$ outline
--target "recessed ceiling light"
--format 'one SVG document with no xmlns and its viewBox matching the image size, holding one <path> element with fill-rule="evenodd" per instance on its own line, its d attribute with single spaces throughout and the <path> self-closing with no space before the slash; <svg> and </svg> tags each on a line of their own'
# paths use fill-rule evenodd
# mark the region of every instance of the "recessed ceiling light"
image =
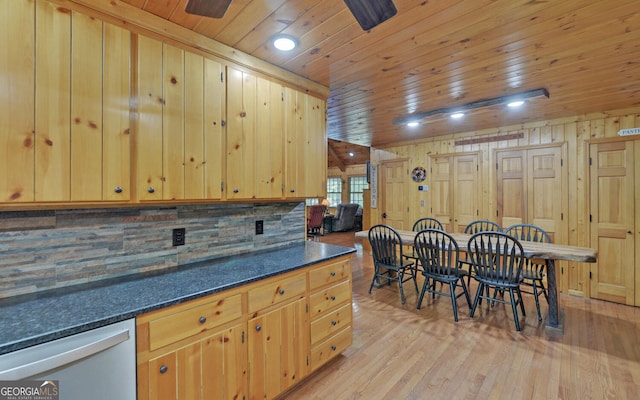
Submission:
<svg viewBox="0 0 640 400">
<path fill-rule="evenodd" d="M 298 41 L 294 36 L 281 34 L 273 37 L 272 41 L 275 48 L 282 51 L 290 51 L 294 49 L 298 45 Z"/>
<path fill-rule="evenodd" d="M 458 119 L 462 118 L 465 114 L 461 112 L 457 112 L 450 115 L 450 117 L 454 119 Z"/>
<path fill-rule="evenodd" d="M 355 155 L 356 154 L 352 151 L 351 150 L 348 154 L 350 157 L 354 157 Z"/>
<path fill-rule="evenodd" d="M 519 107 L 523 105 L 524 103 L 524 101 L 522 100 L 516 100 L 518 101 L 513 101 L 508 103 L 507 106 L 513 108 Z"/>
<path fill-rule="evenodd" d="M 411 127 L 415 127 L 419 125 L 419 123 L 414 121 L 412 122 L 407 123 L 407 126 Z"/>
</svg>

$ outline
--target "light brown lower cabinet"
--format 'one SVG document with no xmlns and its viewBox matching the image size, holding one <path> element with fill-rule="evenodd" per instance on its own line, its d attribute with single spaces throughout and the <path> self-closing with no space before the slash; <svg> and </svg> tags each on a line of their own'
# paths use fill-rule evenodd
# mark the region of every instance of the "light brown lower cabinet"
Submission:
<svg viewBox="0 0 640 400">
<path fill-rule="evenodd" d="M 300 382 L 306 376 L 346 349 L 352 343 L 351 284 L 351 270 L 348 255 L 224 292 L 172 306 L 137 317 L 138 400 L 185 399 L 271 399 L 280 395 Z"/>
</svg>

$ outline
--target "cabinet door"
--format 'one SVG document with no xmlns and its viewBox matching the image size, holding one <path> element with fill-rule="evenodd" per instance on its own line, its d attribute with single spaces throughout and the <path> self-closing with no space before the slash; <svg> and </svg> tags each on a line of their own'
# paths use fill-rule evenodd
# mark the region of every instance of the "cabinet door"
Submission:
<svg viewBox="0 0 640 400">
<path fill-rule="evenodd" d="M 55 5 L 39 1 L 36 5 L 36 40 L 35 99 L 36 108 L 35 175 L 35 201 L 121 201 L 130 199 L 130 133 L 129 129 L 130 67 L 130 33 L 123 29 L 77 12 L 62 12 Z"/>
<path fill-rule="evenodd" d="M 223 130 L 225 110 L 225 96 L 226 92 L 223 79 L 224 71 L 224 67 L 218 62 L 208 59 L 204 59 L 204 84 L 205 88 L 204 97 L 204 163 L 203 168 L 205 187 L 205 199 L 221 199 L 222 195 L 223 167 L 225 161 L 224 142 L 224 130 Z"/>
<path fill-rule="evenodd" d="M 224 105 L 224 90 L 222 78 L 222 67 L 220 63 L 140 35 L 138 43 L 139 48 L 138 75 L 139 107 L 138 183 L 140 200 L 221 199 L 222 156 L 222 132 Z"/>
<path fill-rule="evenodd" d="M 321 99 L 308 95 L 304 95 L 306 98 L 306 128 L 304 131 L 306 135 L 305 146 L 304 168 L 305 176 L 305 197 L 315 197 L 322 198 L 326 197 L 327 152 L 326 125 L 326 103 Z"/>
<path fill-rule="evenodd" d="M 163 63 L 159 66 L 163 69 L 162 134 L 162 198 L 165 200 L 184 199 L 185 153 L 184 147 L 185 143 L 184 117 L 185 109 L 185 54 L 184 50 L 163 43 Z"/>
<path fill-rule="evenodd" d="M 148 400 L 177 400 L 240 399 L 246 397 L 247 378 L 246 357 L 246 347 L 243 341 L 243 327 L 239 325 L 224 330 L 199 341 L 152 359 L 146 364 L 146 368 L 140 368 L 139 372 L 148 376 L 139 377 L 138 392 L 138 398 Z M 149 382 L 146 388 L 144 382 Z"/>
<path fill-rule="evenodd" d="M 281 85 L 262 78 L 257 78 L 256 139 L 255 153 L 256 175 L 255 188 L 256 198 L 265 199 L 281 198 L 283 194 L 284 137 L 283 114 L 283 94 Z"/>
<path fill-rule="evenodd" d="M 71 13 L 58 12 L 58 6 L 48 2 L 38 1 L 36 5 L 36 18 L 38 22 L 36 32 L 35 106 L 37 111 L 35 115 L 36 138 L 35 147 L 35 202 L 51 201 L 70 201 L 71 138 L 70 134 L 71 124 Z"/>
<path fill-rule="evenodd" d="M 304 107 L 304 94 L 298 92 L 290 88 L 284 88 L 284 116 L 285 138 L 285 197 L 290 198 L 305 197 L 304 178 L 305 137 L 304 132 L 300 130 L 304 120 L 304 114 L 306 110 Z M 302 107 L 298 104 L 302 100 Z"/>
<path fill-rule="evenodd" d="M 103 27 L 103 51 L 104 55 L 102 96 L 103 100 L 102 153 L 102 200 L 117 201 L 129 200 L 131 196 L 131 188 L 130 147 L 131 140 L 130 129 L 130 106 L 129 102 L 131 91 L 130 65 L 131 57 L 131 33 L 125 29 L 105 23 Z"/>
<path fill-rule="evenodd" d="M 248 330 L 248 344 L 250 387 L 250 399 L 272 399 L 297 383 L 308 374 L 309 334 L 309 324 L 305 298 L 301 299 L 250 320 Z"/>
<path fill-rule="evenodd" d="M 250 199 L 255 197 L 255 157 L 256 151 L 255 147 L 256 139 L 256 92 L 257 80 L 255 76 L 227 66 L 227 113 L 228 117 L 227 124 L 227 146 L 226 158 L 227 170 L 226 193 L 227 199 Z"/>
<path fill-rule="evenodd" d="M 163 141 L 162 137 L 163 121 L 163 76 L 162 72 L 163 54 L 162 42 L 140 35 L 138 39 L 138 77 L 137 81 L 138 89 L 138 151 L 137 155 L 138 161 L 138 199 L 143 200 L 162 200 L 162 191 L 163 167 L 162 163 Z"/>
</svg>

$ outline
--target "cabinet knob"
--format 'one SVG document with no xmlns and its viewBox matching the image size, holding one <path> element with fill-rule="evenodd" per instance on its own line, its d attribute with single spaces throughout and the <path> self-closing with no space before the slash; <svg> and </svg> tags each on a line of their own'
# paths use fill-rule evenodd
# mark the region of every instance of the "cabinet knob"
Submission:
<svg viewBox="0 0 640 400">
<path fill-rule="evenodd" d="M 207 320 L 206 317 L 202 316 L 199 318 L 199 322 L 202 324 L 204 324 L 206 321 Z"/>
<path fill-rule="evenodd" d="M 155 191 L 154 187 L 150 187 L 147 189 L 148 193 L 154 193 Z"/>
<path fill-rule="evenodd" d="M 334 320 L 330 323 L 334 326 L 338 325 L 337 324 L 337 321 Z"/>
<path fill-rule="evenodd" d="M 123 192 L 123 188 L 119 186 L 118 186 L 114 188 L 114 192 L 117 193 L 121 193 Z"/>
<path fill-rule="evenodd" d="M 233 191 L 234 193 L 238 193 L 239 191 L 239 189 L 238 188 L 234 188 Z"/>
<path fill-rule="evenodd" d="M 284 289 L 280 289 L 279 292 L 280 295 L 284 295 L 285 292 Z"/>
<path fill-rule="evenodd" d="M 295 192 L 295 189 L 291 188 L 293 189 L 290 189 L 290 192 L 293 193 Z"/>
<path fill-rule="evenodd" d="M 261 331 L 261 327 L 262 326 L 258 325 L 255 327 L 256 331 Z"/>
<path fill-rule="evenodd" d="M 335 302 L 336 298 L 335 296 L 331 296 L 330 298 L 333 302 L 334 300 Z"/>
<path fill-rule="evenodd" d="M 336 274 L 335 272 L 331 272 L 330 274 L 332 277 L 337 275 Z"/>
<path fill-rule="evenodd" d="M 166 365 L 162 365 L 159 370 L 161 374 L 163 374 L 167 372 L 168 371 L 168 367 Z"/>
<path fill-rule="evenodd" d="M 338 348 L 334 345 L 331 346 L 332 351 L 334 351 Z"/>
<path fill-rule="evenodd" d="M 246 117 L 246 113 L 247 112 L 244 111 L 240 112 L 240 117 L 242 117 L 242 118 Z"/>
<path fill-rule="evenodd" d="M 221 120 L 221 126 L 224 126 L 222 127 L 226 126 L 226 121 L 225 120 Z"/>
</svg>

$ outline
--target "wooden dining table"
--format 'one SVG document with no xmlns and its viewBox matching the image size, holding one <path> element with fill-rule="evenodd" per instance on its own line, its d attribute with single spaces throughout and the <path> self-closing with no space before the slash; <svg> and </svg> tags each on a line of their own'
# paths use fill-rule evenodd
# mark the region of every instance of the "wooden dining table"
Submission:
<svg viewBox="0 0 640 400">
<path fill-rule="evenodd" d="M 546 319 L 546 326 L 552 328 L 562 331 L 563 327 L 559 310 L 557 291 L 557 286 L 555 264 L 555 260 L 564 260 L 577 262 L 592 263 L 597 262 L 597 251 L 591 248 L 559 244 L 524 241 L 520 240 L 524 253 L 524 257 L 531 259 L 537 259 L 544 260 L 547 268 L 548 315 Z M 466 252 L 468 248 L 468 244 L 469 240 L 472 235 L 461 233 L 449 233 L 456 241 L 460 250 Z M 396 230 L 399 234 L 403 245 L 413 246 L 416 232 L 403 230 Z M 357 231 L 354 237 L 362 239 L 368 239 L 368 230 Z"/>
</svg>

